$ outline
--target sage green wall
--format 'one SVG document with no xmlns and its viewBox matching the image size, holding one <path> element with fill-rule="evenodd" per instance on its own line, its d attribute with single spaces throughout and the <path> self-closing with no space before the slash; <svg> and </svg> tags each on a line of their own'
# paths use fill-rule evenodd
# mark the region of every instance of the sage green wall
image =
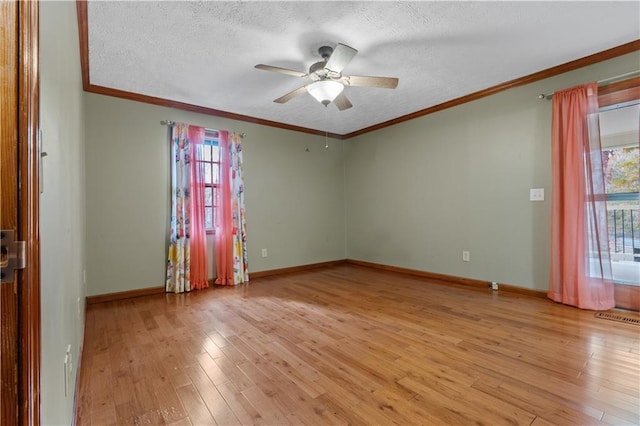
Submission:
<svg viewBox="0 0 640 426">
<path fill-rule="evenodd" d="M 215 128 L 246 132 L 244 147 L 250 272 L 347 258 L 515 285 L 545 291 L 549 267 L 550 167 L 550 130 L 551 102 L 536 99 L 539 94 L 636 70 L 639 56 L 635 53 L 505 92 L 345 141 L 330 140 L 330 149 L 324 149 L 324 138 L 310 135 L 86 93 L 87 276 L 89 296 L 163 285 L 167 238 L 168 174 L 167 129 L 158 123 L 164 118 Z M 545 202 L 529 202 L 529 188 L 546 188 Z M 462 250 L 471 252 L 471 262 L 462 262 Z M 260 257 L 261 248 L 268 248 L 269 257 Z"/>
<path fill-rule="evenodd" d="M 551 101 L 538 100 L 538 95 L 582 83 L 607 78 L 638 69 L 640 54 L 632 54 L 445 110 L 361 136 L 347 141 L 345 163 L 347 258 L 419 270 L 497 282 L 546 291 L 549 266 L 551 175 L 550 161 Z M 529 188 L 545 188 L 545 202 L 529 202 Z M 462 250 L 470 250 L 470 262 L 462 262 Z"/>
<path fill-rule="evenodd" d="M 41 286 L 41 334 L 42 338 L 41 359 L 41 425 L 72 425 L 74 394 L 79 356 L 84 327 L 84 303 L 86 292 L 83 280 L 85 239 L 84 140 L 84 109 L 79 54 L 76 6 L 74 2 L 40 2 L 40 114 L 42 134 L 42 150 L 48 154 L 43 160 L 43 192 L 40 198 Z M 67 345 L 71 346 L 69 389 L 65 397 L 64 361 Z"/>
<path fill-rule="evenodd" d="M 324 137 L 295 132 L 93 94 L 85 94 L 86 110 L 87 282 L 89 296 L 164 285 L 168 228 L 169 188 L 167 127 L 161 125 L 160 120 L 180 121 L 215 129 L 224 129 L 246 133 L 243 143 L 249 262 L 249 271 L 253 272 L 345 258 L 343 142 L 329 139 L 329 149 L 325 149 Z M 267 248 L 268 257 L 261 258 L 261 248 Z"/>
</svg>

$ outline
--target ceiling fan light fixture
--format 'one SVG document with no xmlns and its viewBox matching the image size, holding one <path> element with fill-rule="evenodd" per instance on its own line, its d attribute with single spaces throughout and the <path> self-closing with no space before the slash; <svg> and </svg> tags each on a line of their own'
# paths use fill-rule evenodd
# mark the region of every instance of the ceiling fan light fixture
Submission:
<svg viewBox="0 0 640 426">
<path fill-rule="evenodd" d="M 317 101 L 325 105 L 325 106 L 334 101 L 337 96 L 344 90 L 344 85 L 338 81 L 330 80 L 320 80 L 322 81 L 317 81 L 308 86 L 307 89 L 308 93 L 314 97 Z"/>
</svg>

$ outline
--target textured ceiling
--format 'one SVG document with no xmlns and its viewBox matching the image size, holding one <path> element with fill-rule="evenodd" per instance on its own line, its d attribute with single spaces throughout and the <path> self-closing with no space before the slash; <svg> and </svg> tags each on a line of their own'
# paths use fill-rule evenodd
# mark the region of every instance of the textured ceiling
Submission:
<svg viewBox="0 0 640 426">
<path fill-rule="evenodd" d="M 331 1 L 303 2 L 241 2 L 89 1 L 87 16 L 90 84 L 191 104 L 222 111 L 338 134 L 347 134 L 515 79 L 636 40 L 640 38 L 640 2 L 464 2 L 448 1 L 426 2 L 353 2 Z M 306 93 L 284 104 L 276 104 L 272 100 L 305 84 L 306 79 L 255 69 L 254 64 L 262 63 L 306 72 L 311 64 L 320 60 L 316 49 L 323 45 L 335 46 L 338 41 L 360 50 L 342 74 L 399 77 L 397 89 L 346 87 L 345 92 L 354 107 L 341 112 L 332 104 L 326 108 Z"/>
</svg>

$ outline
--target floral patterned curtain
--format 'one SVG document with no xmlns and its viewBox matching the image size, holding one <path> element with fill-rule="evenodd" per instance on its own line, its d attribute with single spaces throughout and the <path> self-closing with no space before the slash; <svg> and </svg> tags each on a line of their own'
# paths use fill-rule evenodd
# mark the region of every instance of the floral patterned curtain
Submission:
<svg viewBox="0 0 640 426">
<path fill-rule="evenodd" d="M 221 131 L 219 137 L 220 151 L 220 184 L 217 203 L 218 209 L 216 224 L 216 242 L 215 246 L 217 277 L 214 283 L 222 285 L 236 285 L 249 281 L 248 271 L 244 198 L 244 189 L 242 173 L 242 149 L 239 134 Z"/>
<path fill-rule="evenodd" d="M 171 131 L 171 198 L 170 237 L 165 288 L 167 292 L 180 293 L 202 288 L 208 287 L 207 272 L 206 243 L 206 233 L 204 223 L 204 181 L 202 163 L 198 160 L 200 151 L 197 146 L 204 143 L 205 128 L 178 123 L 174 125 Z"/>
</svg>

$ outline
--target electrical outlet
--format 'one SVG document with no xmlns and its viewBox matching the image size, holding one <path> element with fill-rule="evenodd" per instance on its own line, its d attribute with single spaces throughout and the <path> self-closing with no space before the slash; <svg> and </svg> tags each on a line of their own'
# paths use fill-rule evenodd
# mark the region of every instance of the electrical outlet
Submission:
<svg viewBox="0 0 640 426">
<path fill-rule="evenodd" d="M 466 262 L 469 262 L 470 260 L 470 252 L 468 251 L 463 251 L 462 254 L 462 260 Z"/>
<path fill-rule="evenodd" d="M 496 282 L 492 282 L 491 285 L 491 289 L 495 291 L 499 290 L 498 289 L 498 283 Z"/>
<path fill-rule="evenodd" d="M 266 248 L 263 248 L 261 252 L 262 259 L 263 258 L 264 258 L 268 257 L 268 253 Z"/>
</svg>

